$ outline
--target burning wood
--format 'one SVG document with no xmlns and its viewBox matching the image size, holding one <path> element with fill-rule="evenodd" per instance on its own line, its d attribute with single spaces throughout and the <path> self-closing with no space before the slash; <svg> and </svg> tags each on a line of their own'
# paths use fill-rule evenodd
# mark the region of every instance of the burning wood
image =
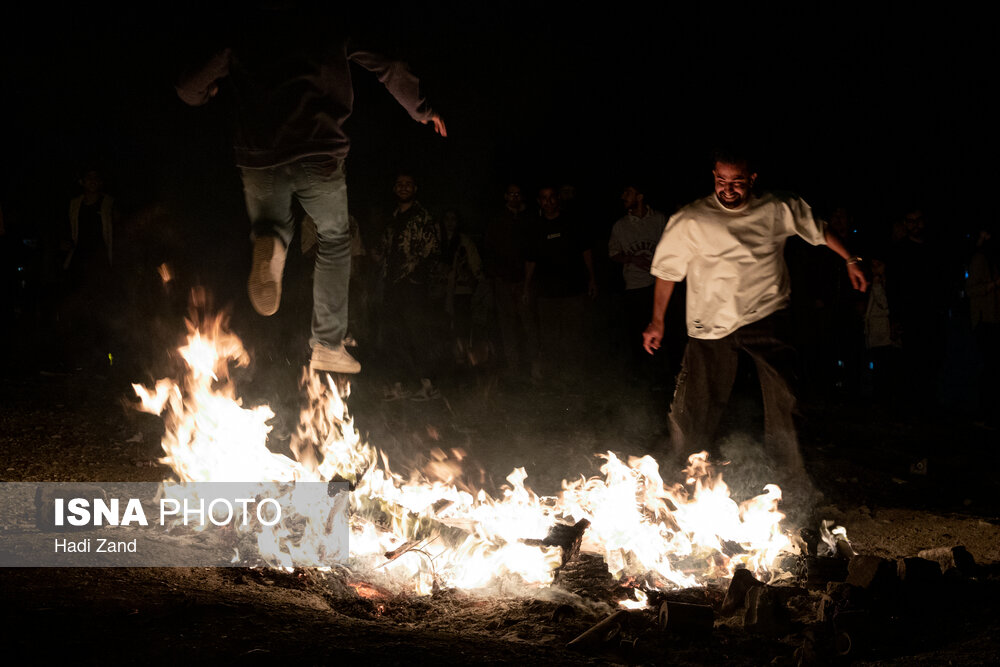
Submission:
<svg viewBox="0 0 1000 667">
<path fill-rule="evenodd" d="M 833 521 L 824 520 L 821 524 L 820 536 L 834 554 L 844 559 L 849 560 L 858 554 L 857 553 L 847 538 L 845 527 L 835 525 Z"/>
<path fill-rule="evenodd" d="M 752 573 L 745 569 L 738 569 L 734 574 L 722 605 L 720 612 L 724 615 L 730 615 L 745 607 L 746 598 L 751 588 L 765 585 L 754 577 Z"/>
<path fill-rule="evenodd" d="M 392 562 L 401 556 L 411 551 L 420 551 L 420 549 L 430 543 L 431 537 L 424 539 L 420 539 L 410 540 L 395 549 L 385 552 L 384 556 L 387 560 L 383 563 L 382 568 Z"/>
<path fill-rule="evenodd" d="M 565 565 L 579 554 L 581 544 L 585 531 L 590 525 L 590 520 L 582 519 L 573 525 L 557 523 L 551 527 L 547 536 L 541 540 L 528 538 L 521 541 L 526 545 L 542 547 L 549 546 L 559 546 L 562 552 L 561 567 Z"/>
</svg>

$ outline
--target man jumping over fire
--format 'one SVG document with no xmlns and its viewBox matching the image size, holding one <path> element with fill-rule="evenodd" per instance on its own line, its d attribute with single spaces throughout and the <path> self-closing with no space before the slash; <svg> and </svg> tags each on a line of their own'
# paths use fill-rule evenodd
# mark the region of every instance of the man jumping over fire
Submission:
<svg viewBox="0 0 1000 667">
<path fill-rule="evenodd" d="M 203 105 L 218 93 L 221 79 L 227 78 L 234 90 L 238 117 L 234 154 L 241 173 L 252 231 L 253 261 L 247 288 L 252 305 L 259 314 L 269 316 L 278 311 L 287 246 L 294 236 L 294 201 L 298 202 L 316 224 L 318 240 L 313 282 L 313 303 L 310 368 L 314 371 L 358 373 L 361 365 L 346 351 L 343 341 L 348 323 L 348 298 L 351 261 L 349 222 L 344 165 L 350 142 L 342 127 L 352 110 L 353 94 L 349 62 L 354 62 L 375 74 L 415 121 L 433 124 L 436 133 L 446 136 L 445 124 L 420 95 L 418 80 L 403 63 L 357 47 L 339 28 L 343 23 L 316 3 L 249 3 L 233 43 L 181 76 L 176 87 L 179 97 L 189 105 Z"/>
<path fill-rule="evenodd" d="M 664 316 L 676 283 L 686 279 L 686 315 L 688 338 L 670 414 L 671 447 L 674 458 L 710 448 L 736 377 L 739 351 L 749 354 L 755 364 L 762 389 L 765 420 L 765 445 L 783 481 L 782 488 L 791 491 L 793 503 L 807 503 L 816 493 L 803 464 L 793 417 L 797 409 L 794 390 L 795 352 L 787 336 L 790 281 L 783 253 L 786 238 L 796 234 L 812 245 L 825 245 L 843 258 L 853 288 L 864 292 L 868 283 L 859 264 L 862 258 L 851 255 L 825 223 L 813 217 L 810 207 L 798 196 L 752 192 L 757 175 L 745 154 L 720 152 L 714 157 L 714 193 L 685 206 L 671 217 L 656 248 L 650 271 L 656 278 L 652 318 L 644 333 L 644 348 L 651 354 L 659 348 L 664 334 Z"/>
</svg>

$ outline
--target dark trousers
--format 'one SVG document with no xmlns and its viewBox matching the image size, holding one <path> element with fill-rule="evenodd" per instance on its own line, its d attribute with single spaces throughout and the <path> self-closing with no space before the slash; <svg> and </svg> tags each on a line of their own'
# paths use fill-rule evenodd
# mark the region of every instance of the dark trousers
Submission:
<svg viewBox="0 0 1000 667">
<path fill-rule="evenodd" d="M 675 457 L 684 457 L 702 450 L 711 451 L 715 435 L 728 402 L 736 378 L 740 351 L 747 353 L 755 363 L 763 394 L 765 447 L 779 471 L 790 476 L 805 474 L 798 442 L 796 424 L 797 406 L 794 388 L 795 382 L 796 354 L 787 337 L 788 319 L 786 311 L 780 311 L 759 321 L 743 326 L 722 339 L 712 340 L 689 338 L 685 351 L 670 414 L 672 448 Z"/>
<path fill-rule="evenodd" d="M 538 357 L 543 375 L 551 380 L 570 382 L 577 380 L 581 370 L 587 362 L 587 344 L 585 328 L 586 294 L 557 298 L 537 297 L 538 321 Z"/>
<path fill-rule="evenodd" d="M 529 371 L 528 366 L 537 353 L 536 315 L 533 301 L 531 308 L 523 302 L 523 282 L 511 283 L 496 277 L 493 282 L 497 334 L 499 338 L 499 346 L 502 351 L 507 370 L 512 375 L 522 374 L 526 376 Z"/>
<path fill-rule="evenodd" d="M 384 306 L 384 355 L 390 373 L 408 382 L 418 381 L 422 378 L 432 379 L 434 375 L 435 359 L 435 347 L 441 339 L 440 332 L 435 329 L 436 310 L 425 285 L 410 283 L 404 280 L 386 288 Z"/>
</svg>

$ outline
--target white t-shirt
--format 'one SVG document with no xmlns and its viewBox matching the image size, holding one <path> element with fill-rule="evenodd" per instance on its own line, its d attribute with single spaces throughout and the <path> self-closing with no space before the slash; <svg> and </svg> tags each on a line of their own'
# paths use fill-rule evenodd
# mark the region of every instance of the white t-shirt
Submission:
<svg viewBox="0 0 1000 667">
<path fill-rule="evenodd" d="M 652 258 L 654 250 L 665 228 L 666 220 L 662 213 L 647 208 L 646 214 L 640 218 L 630 214 L 619 219 L 613 227 L 609 240 L 609 257 L 621 254 L 642 255 Z M 624 264 L 623 269 L 623 279 L 627 290 L 643 288 L 652 285 L 655 281 L 649 272 L 633 264 Z"/>
<path fill-rule="evenodd" d="M 722 207 L 714 193 L 684 207 L 670 218 L 655 251 L 650 273 L 655 277 L 675 282 L 687 279 L 686 316 L 689 336 L 701 339 L 720 339 L 745 325 L 759 320 L 786 306 L 790 296 L 790 282 L 783 254 L 786 238 L 796 234 L 812 245 L 825 244 L 825 223 L 815 219 L 809 206 L 797 196 L 769 193 L 752 197 L 743 207 L 733 210 Z"/>
</svg>

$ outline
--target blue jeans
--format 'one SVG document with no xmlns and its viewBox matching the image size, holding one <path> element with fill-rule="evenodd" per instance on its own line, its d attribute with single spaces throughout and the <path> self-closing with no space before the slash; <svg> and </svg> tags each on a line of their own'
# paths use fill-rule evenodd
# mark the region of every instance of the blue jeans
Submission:
<svg viewBox="0 0 1000 667">
<path fill-rule="evenodd" d="M 294 235 L 296 221 L 292 204 L 297 200 L 304 210 L 315 221 L 318 240 L 313 279 L 313 308 L 310 346 L 322 345 L 332 348 L 339 347 L 346 333 L 348 318 L 348 301 L 351 264 L 348 204 L 343 161 L 317 156 L 270 168 L 241 168 L 246 204 L 251 226 L 251 237 L 276 236 L 288 247 Z"/>
</svg>

